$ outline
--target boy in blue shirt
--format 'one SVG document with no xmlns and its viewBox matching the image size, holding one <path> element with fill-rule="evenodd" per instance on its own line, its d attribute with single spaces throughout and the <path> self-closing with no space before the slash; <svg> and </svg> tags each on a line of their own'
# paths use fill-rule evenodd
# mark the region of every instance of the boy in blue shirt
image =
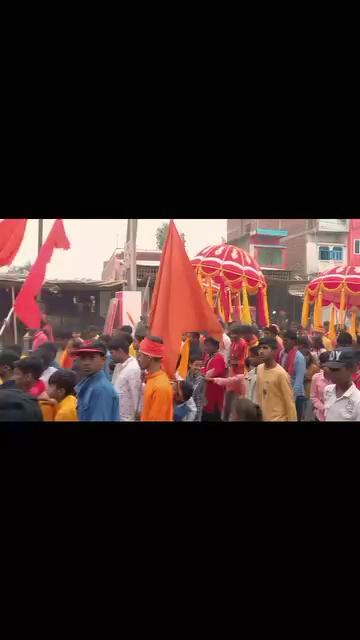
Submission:
<svg viewBox="0 0 360 640">
<path fill-rule="evenodd" d="M 82 422 L 91 422 L 95 421 L 114 422 L 120 421 L 120 414 L 119 397 L 114 388 L 107 378 L 104 369 L 106 358 L 107 348 L 104 343 L 98 341 L 73 351 L 71 355 L 79 358 L 79 364 L 81 372 L 84 377 L 75 388 L 78 401 L 78 419 Z"/>
</svg>

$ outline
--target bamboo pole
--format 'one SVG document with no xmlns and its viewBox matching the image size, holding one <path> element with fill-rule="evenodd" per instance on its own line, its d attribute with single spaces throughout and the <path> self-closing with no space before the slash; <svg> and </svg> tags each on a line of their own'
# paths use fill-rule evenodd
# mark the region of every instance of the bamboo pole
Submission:
<svg viewBox="0 0 360 640">
<path fill-rule="evenodd" d="M 14 308 L 12 307 L 9 312 L 8 315 L 4 321 L 2 326 L 0 330 L 0 337 L 2 336 L 9 323 L 11 319 L 11 317 L 14 311 Z"/>
</svg>

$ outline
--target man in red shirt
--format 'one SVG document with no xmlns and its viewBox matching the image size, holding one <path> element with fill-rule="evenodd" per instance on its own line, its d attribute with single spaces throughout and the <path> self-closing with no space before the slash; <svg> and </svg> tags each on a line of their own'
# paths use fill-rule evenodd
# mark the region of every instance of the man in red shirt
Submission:
<svg viewBox="0 0 360 640">
<path fill-rule="evenodd" d="M 213 338 L 209 337 L 204 340 L 205 363 L 202 371 L 205 381 L 210 378 L 226 378 L 226 365 L 224 357 L 219 353 L 220 343 Z M 202 422 L 220 422 L 224 401 L 224 395 L 225 389 L 209 381 L 206 383 L 205 398 L 205 404 L 203 410 Z"/>
<path fill-rule="evenodd" d="M 231 325 L 229 335 L 231 340 L 230 355 L 230 367 L 229 376 L 231 377 L 235 376 L 239 374 L 244 374 L 245 368 L 245 363 L 247 348 L 248 346 L 246 341 L 242 336 L 243 326 L 238 322 L 236 322 Z"/>
</svg>

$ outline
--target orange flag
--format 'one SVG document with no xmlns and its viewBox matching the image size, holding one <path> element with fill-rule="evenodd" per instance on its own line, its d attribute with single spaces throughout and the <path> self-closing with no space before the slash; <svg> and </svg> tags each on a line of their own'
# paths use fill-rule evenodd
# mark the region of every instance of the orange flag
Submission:
<svg viewBox="0 0 360 640">
<path fill-rule="evenodd" d="M 187 332 L 202 332 L 206 331 L 220 342 L 222 337 L 223 331 L 213 311 L 207 302 L 197 278 L 196 273 L 187 255 L 183 241 L 180 237 L 173 220 L 171 220 L 167 239 L 163 250 L 160 267 L 157 277 L 153 296 L 150 317 L 151 334 L 162 338 L 165 346 L 165 357 L 163 363 L 164 369 L 171 378 L 175 375 L 177 361 L 179 357 L 182 335 Z"/>
</svg>

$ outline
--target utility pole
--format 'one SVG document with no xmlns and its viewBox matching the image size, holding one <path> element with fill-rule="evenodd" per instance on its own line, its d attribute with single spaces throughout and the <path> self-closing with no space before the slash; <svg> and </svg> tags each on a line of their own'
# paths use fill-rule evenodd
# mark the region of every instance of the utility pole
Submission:
<svg viewBox="0 0 360 640">
<path fill-rule="evenodd" d="M 43 242 L 43 219 L 39 219 L 38 222 L 38 255 L 39 255 Z"/>
<path fill-rule="evenodd" d="M 127 267 L 127 289 L 130 291 L 137 291 L 137 266 L 136 262 L 137 254 L 136 247 L 137 233 L 138 219 L 128 219 L 127 236 L 126 251 L 127 261 L 126 259 Z"/>
</svg>

